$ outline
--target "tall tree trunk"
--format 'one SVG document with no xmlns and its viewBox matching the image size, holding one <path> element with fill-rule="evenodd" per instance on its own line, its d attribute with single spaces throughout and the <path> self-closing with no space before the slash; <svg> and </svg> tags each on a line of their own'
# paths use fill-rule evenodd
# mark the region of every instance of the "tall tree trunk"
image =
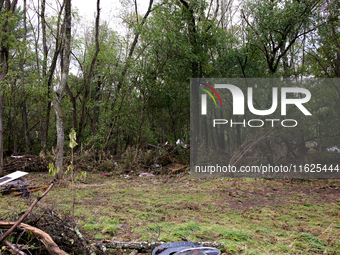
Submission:
<svg viewBox="0 0 340 255">
<path fill-rule="evenodd" d="M 8 63 L 9 49 L 8 34 L 12 31 L 9 31 L 10 27 L 8 26 L 10 15 L 14 13 L 17 4 L 17 0 L 9 1 L 11 0 L 5 0 L 7 1 L 1 0 L 0 11 L 3 11 L 4 7 L 6 13 L 5 15 L 6 19 L 3 23 L 2 27 L 0 28 L 3 35 L 2 36 L 0 44 L 0 101 L 0 175 L 4 174 L 3 173 L 3 109 L 4 87 L 4 82 L 6 78 L 6 75 L 8 71 Z"/>
<path fill-rule="evenodd" d="M 94 107 L 93 111 L 93 115 L 91 127 L 92 134 L 94 135 L 96 131 L 96 124 L 99 118 L 100 110 L 100 108 L 98 104 L 97 104 L 99 101 L 101 97 L 100 93 L 101 87 L 101 81 L 102 80 L 98 79 L 96 88 L 95 93 L 95 99 L 96 105 Z"/>
<path fill-rule="evenodd" d="M 188 35 L 190 43 L 193 50 L 192 54 L 196 57 L 191 61 L 191 66 L 192 78 L 199 78 L 201 77 L 198 60 L 195 59 L 199 55 L 199 51 L 197 39 L 196 22 L 193 7 L 196 2 L 193 1 L 190 5 L 186 0 L 180 0 L 186 13 L 186 16 L 188 28 Z M 196 148 L 191 150 L 191 155 L 190 157 L 191 165 L 195 165 L 197 160 L 197 149 L 199 145 L 197 140 L 200 132 L 199 113 L 199 92 L 195 84 L 191 84 L 191 105 L 192 103 L 191 111 L 191 115 L 190 117 L 192 121 L 191 128 L 191 134 L 193 134 L 192 128 L 195 127 L 194 129 L 198 132 L 192 137 L 190 143 L 192 148 Z"/>
<path fill-rule="evenodd" d="M 28 128 L 27 116 L 26 101 L 25 81 L 24 68 L 25 50 L 26 52 L 25 48 L 24 48 L 20 62 L 21 76 L 21 80 L 22 100 L 22 117 L 24 130 L 25 144 L 25 149 L 26 153 L 28 153 L 30 149 L 30 144 Z M 23 39 L 24 47 L 26 47 L 26 36 L 27 32 L 26 17 L 26 0 L 24 0 L 24 32 Z"/>
<path fill-rule="evenodd" d="M 47 58 L 48 52 L 46 34 L 46 25 L 45 14 L 46 0 L 42 0 L 41 5 L 41 21 L 42 31 L 43 53 L 43 59 L 42 70 L 43 84 L 47 84 L 47 107 L 45 119 L 44 123 L 42 125 L 41 140 L 41 144 L 43 148 L 44 151 L 46 151 L 47 139 L 48 135 L 49 123 L 51 108 L 51 87 L 50 83 L 47 82 Z M 56 48 L 58 47 L 56 44 Z M 57 48 L 56 51 L 57 53 Z"/>
<path fill-rule="evenodd" d="M 61 178 L 63 171 L 63 164 L 64 142 L 64 114 L 62 106 L 62 100 L 64 93 L 67 81 L 69 70 L 70 57 L 71 45 L 71 0 L 64 0 L 65 8 L 64 24 L 65 28 L 65 34 L 63 38 L 64 43 L 63 54 L 61 60 L 62 69 L 61 72 L 61 80 L 59 85 L 55 92 L 55 94 L 53 102 L 53 106 L 55 110 L 56 116 L 57 141 L 57 151 L 55 161 L 55 166 L 59 171 L 57 177 Z"/>
</svg>

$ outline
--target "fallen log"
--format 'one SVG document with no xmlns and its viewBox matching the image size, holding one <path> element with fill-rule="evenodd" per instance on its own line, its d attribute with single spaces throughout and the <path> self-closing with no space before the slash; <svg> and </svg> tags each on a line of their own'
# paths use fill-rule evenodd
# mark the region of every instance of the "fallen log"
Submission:
<svg viewBox="0 0 340 255">
<path fill-rule="evenodd" d="M 31 232 L 39 241 L 43 243 L 46 248 L 51 255 L 67 255 L 67 253 L 60 249 L 56 243 L 53 240 L 50 235 L 39 229 L 29 225 L 28 224 L 20 223 L 18 227 L 19 227 Z M 12 227 L 16 222 L 0 221 L 0 227 L 8 229 Z"/>
<path fill-rule="evenodd" d="M 29 193 L 38 191 L 44 189 L 46 189 L 50 186 L 48 185 L 45 186 L 32 189 L 29 189 L 27 190 Z M 24 193 L 22 192 L 15 192 L 14 195 L 17 196 L 21 195 Z"/>
<path fill-rule="evenodd" d="M 131 242 L 111 241 L 104 241 L 100 242 L 97 242 L 96 245 L 101 246 L 103 246 L 107 248 L 116 249 L 128 249 L 141 251 L 144 250 L 152 250 L 157 247 L 165 243 L 166 242 Z M 206 247 L 210 247 L 219 248 L 224 247 L 225 243 L 211 242 L 198 242 L 196 243 L 201 244 Z"/>
</svg>

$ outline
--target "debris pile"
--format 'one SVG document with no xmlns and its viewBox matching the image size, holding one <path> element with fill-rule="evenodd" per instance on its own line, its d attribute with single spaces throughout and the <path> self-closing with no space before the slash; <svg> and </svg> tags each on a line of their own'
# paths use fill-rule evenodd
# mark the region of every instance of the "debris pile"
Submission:
<svg viewBox="0 0 340 255">
<path fill-rule="evenodd" d="M 45 159 L 39 156 L 33 155 L 24 155 L 22 156 L 13 156 L 9 157 L 6 164 L 4 164 L 4 172 L 6 173 L 10 173 L 15 171 L 36 172 L 40 172 L 47 171 L 48 169 L 48 165 Z"/>
<path fill-rule="evenodd" d="M 13 173 L 12 173 L 0 178 L 0 191 L 2 195 L 11 194 L 9 193 L 14 193 L 15 197 L 20 195 L 24 197 L 29 197 L 31 192 L 33 192 L 46 189 L 48 188 L 48 185 L 40 187 L 29 187 L 27 181 L 23 179 L 18 179 L 28 174 L 27 172 L 17 171 Z"/>
</svg>

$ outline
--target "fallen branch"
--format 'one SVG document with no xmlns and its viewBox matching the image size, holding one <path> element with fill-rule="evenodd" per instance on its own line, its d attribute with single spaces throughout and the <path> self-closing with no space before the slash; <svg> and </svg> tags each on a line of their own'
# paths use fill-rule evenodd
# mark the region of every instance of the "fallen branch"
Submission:
<svg viewBox="0 0 340 255">
<path fill-rule="evenodd" d="M 163 242 L 116 242 L 106 241 L 108 242 L 102 241 L 104 242 L 97 242 L 96 244 L 100 246 L 103 246 L 107 248 L 116 249 L 129 249 L 141 251 L 142 250 L 151 250 L 165 243 Z M 196 243 L 201 244 L 206 247 L 213 247 L 215 248 L 222 247 L 226 244 L 222 243 L 212 242 L 198 242 Z"/>
<path fill-rule="evenodd" d="M 34 234 L 35 237 L 41 242 L 42 242 L 50 254 L 55 255 L 67 255 L 67 253 L 60 249 L 56 243 L 53 240 L 50 235 L 39 229 L 23 223 L 19 223 L 18 227 L 23 228 L 28 231 L 29 231 Z M 12 229 L 12 228 L 16 223 L 17 222 L 0 221 L 0 227 L 3 228 L 8 228 Z M 6 243 L 8 241 L 3 241 Z"/>
<path fill-rule="evenodd" d="M 178 168 L 172 170 L 171 173 L 174 173 L 179 171 L 188 167 L 188 165 L 183 165 L 185 166 L 182 166 Z"/>
<path fill-rule="evenodd" d="M 17 248 L 11 243 L 9 241 L 5 240 L 4 243 L 14 251 L 12 252 L 14 252 L 20 255 L 28 255 Z"/>
<path fill-rule="evenodd" d="M 29 189 L 28 191 L 29 193 L 38 191 L 44 189 L 46 189 L 50 186 L 47 185 L 46 186 L 40 187 L 33 189 Z M 15 192 L 14 195 L 17 196 L 21 195 L 24 193 L 22 192 Z"/>
<path fill-rule="evenodd" d="M 49 186 L 47 190 L 40 196 L 35 200 L 27 210 L 15 224 L 8 230 L 0 237 L 0 243 L 17 227 L 27 216 L 32 210 L 37 203 L 49 192 L 54 185 L 54 180 Z"/>
</svg>

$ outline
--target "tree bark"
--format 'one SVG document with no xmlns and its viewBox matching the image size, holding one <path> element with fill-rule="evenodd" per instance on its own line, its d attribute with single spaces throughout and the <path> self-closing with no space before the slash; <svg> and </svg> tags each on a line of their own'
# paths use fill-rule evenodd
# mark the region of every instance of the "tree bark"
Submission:
<svg viewBox="0 0 340 255">
<path fill-rule="evenodd" d="M 61 80 L 59 85 L 55 92 L 55 94 L 53 102 L 53 106 L 55 110 L 56 116 L 57 142 L 57 151 L 55 161 L 55 165 L 56 169 L 59 169 L 57 176 L 57 178 L 61 178 L 63 171 L 63 165 L 64 143 L 64 114 L 62 106 L 62 101 L 67 82 L 68 77 L 70 60 L 71 42 L 71 0 L 64 0 L 65 8 L 65 14 L 64 19 L 65 33 L 63 37 L 64 46 L 63 50 L 63 54 L 61 60 L 62 69 L 61 74 Z"/>
</svg>

